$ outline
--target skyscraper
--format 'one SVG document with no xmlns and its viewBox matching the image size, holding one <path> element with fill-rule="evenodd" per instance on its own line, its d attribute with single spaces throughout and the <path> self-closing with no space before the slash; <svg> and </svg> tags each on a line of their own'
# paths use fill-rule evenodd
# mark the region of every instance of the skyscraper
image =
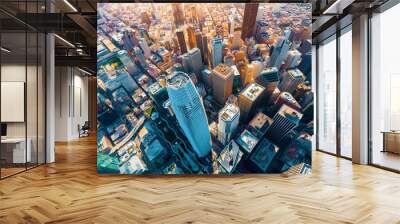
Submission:
<svg viewBox="0 0 400 224">
<path fill-rule="evenodd" d="M 194 72 L 198 78 L 199 77 L 200 77 L 202 66 L 203 68 L 203 65 L 201 57 L 201 53 L 199 49 L 197 48 L 193 48 L 187 53 L 182 55 L 182 62 L 186 72 Z"/>
<path fill-rule="evenodd" d="M 203 104 L 201 99 L 193 83 L 187 74 L 182 72 L 173 72 L 175 73 L 168 77 L 167 84 L 167 89 L 172 108 L 175 114 L 177 120 L 184 133 L 198 157 L 202 158 L 210 154 L 211 148 L 211 138 L 208 126 L 208 122 Z"/>
<path fill-rule="evenodd" d="M 301 63 L 298 65 L 298 69 L 305 75 L 305 78 L 306 80 L 311 82 L 311 76 L 312 54 L 313 53 L 309 52 L 307 53 L 302 55 Z"/>
<path fill-rule="evenodd" d="M 147 63 L 142 51 L 139 47 L 134 47 L 134 53 L 137 59 L 142 66 L 143 67 L 147 67 Z"/>
<path fill-rule="evenodd" d="M 132 30 L 125 30 L 123 33 L 122 39 L 123 43 L 125 49 L 129 51 L 133 50 L 133 47 L 138 45 L 139 44 L 139 40 L 137 38 L 135 34 L 136 31 Z"/>
<path fill-rule="evenodd" d="M 282 38 L 279 39 L 277 43 L 274 47 L 272 54 L 270 58 L 269 65 L 271 67 L 277 67 L 278 69 L 281 67 L 282 63 L 285 59 L 287 56 L 288 52 L 290 45 L 289 47 L 290 42 L 286 39 L 282 37 Z"/>
<path fill-rule="evenodd" d="M 303 54 L 307 54 L 305 53 L 311 52 L 312 48 L 312 45 L 311 40 L 303 40 L 299 48 L 299 51 Z"/>
<path fill-rule="evenodd" d="M 234 31 L 235 27 L 235 21 L 233 17 L 230 17 L 229 20 L 228 25 L 229 23 L 229 34 L 232 35 Z"/>
<path fill-rule="evenodd" d="M 219 104 L 224 105 L 227 98 L 232 94 L 233 80 L 234 78 L 233 69 L 229 66 L 225 64 L 219 64 L 218 66 L 213 69 L 212 81 L 213 89 L 213 95 L 216 100 Z"/>
<path fill-rule="evenodd" d="M 202 43 L 203 47 L 203 61 L 207 66 L 208 64 L 209 51 L 208 46 L 208 39 L 207 35 L 205 35 L 201 38 L 203 39 Z"/>
<path fill-rule="evenodd" d="M 300 70 L 296 69 L 291 69 L 293 70 L 288 70 L 286 74 L 284 74 L 282 79 L 278 86 L 281 91 L 285 91 L 290 93 L 293 94 L 299 84 L 305 81 L 305 78 L 303 74 Z"/>
<path fill-rule="evenodd" d="M 277 106 L 275 107 L 279 108 L 284 104 L 291 107 L 292 108 L 299 111 L 301 110 L 301 106 L 300 105 L 297 101 L 290 93 L 286 92 L 281 92 L 277 99 L 276 100 L 274 106 Z"/>
<path fill-rule="evenodd" d="M 196 33 L 195 32 L 196 44 L 197 48 L 200 49 L 202 61 L 204 61 L 204 53 L 203 42 L 203 38 L 202 34 L 198 29 Z"/>
<path fill-rule="evenodd" d="M 176 4 L 172 4 L 173 13 L 175 26 L 178 27 L 184 25 L 184 19 L 183 5 L 180 3 L 174 3 Z"/>
<path fill-rule="evenodd" d="M 247 61 L 239 61 L 236 65 L 237 68 L 239 72 L 240 76 L 241 83 L 243 87 L 250 83 L 251 83 L 251 76 L 249 76 L 248 69 L 248 65 Z"/>
<path fill-rule="evenodd" d="M 268 30 L 268 24 L 267 22 L 263 20 L 260 20 L 256 22 L 256 24 L 255 39 L 260 43 L 266 43 L 269 37 Z"/>
<path fill-rule="evenodd" d="M 176 34 L 178 39 L 179 47 L 181 51 L 182 54 L 187 53 L 187 48 L 185 39 L 183 30 L 180 30 L 180 29 L 176 31 Z"/>
<path fill-rule="evenodd" d="M 297 50 L 291 50 L 290 52 L 289 50 L 287 57 L 283 66 L 284 69 L 289 69 L 297 67 L 301 59 L 301 53 Z"/>
<path fill-rule="evenodd" d="M 284 104 L 282 106 L 273 118 L 273 121 L 266 133 L 266 137 L 270 140 L 274 142 L 276 144 L 280 144 L 282 139 L 290 132 L 295 128 L 298 126 L 299 122 L 303 115 L 298 111 Z"/>
<path fill-rule="evenodd" d="M 151 55 L 151 51 L 148 45 L 146 40 L 143 38 L 141 38 L 140 42 L 139 40 L 139 45 L 140 47 L 143 51 L 145 58 L 149 58 Z"/>
<path fill-rule="evenodd" d="M 270 141 L 264 138 L 259 142 L 259 143 L 250 156 L 249 159 L 248 163 L 250 164 L 250 167 L 253 171 L 258 172 L 266 173 L 269 170 L 272 163 L 279 150 L 279 148 Z"/>
<path fill-rule="evenodd" d="M 239 124 L 239 120 L 240 114 L 239 108 L 236 105 L 232 104 L 228 104 L 219 112 L 218 121 L 218 138 L 220 142 L 224 145 L 230 141 L 232 136 L 236 130 Z"/>
<path fill-rule="evenodd" d="M 243 153 L 240 149 L 239 145 L 234 141 L 232 139 L 221 152 L 217 158 L 218 163 L 220 164 L 222 173 L 230 173 L 228 174 L 234 173 L 235 170 L 237 166 L 240 162 L 243 155 Z"/>
<path fill-rule="evenodd" d="M 250 75 L 251 77 L 252 82 L 260 73 L 264 68 L 264 64 L 262 62 L 255 60 L 250 63 L 251 73 Z"/>
<path fill-rule="evenodd" d="M 247 3 L 246 5 L 245 3 L 245 8 L 244 12 L 242 30 L 242 39 L 244 40 L 249 37 L 251 37 L 254 33 L 255 26 L 258 9 L 259 3 Z"/>
<path fill-rule="evenodd" d="M 196 47 L 196 44 L 195 31 L 193 27 L 194 26 L 189 25 L 187 28 L 187 31 L 189 48 L 192 49 Z"/>
<path fill-rule="evenodd" d="M 277 68 L 275 67 L 269 67 L 260 72 L 260 74 L 256 77 L 255 82 L 266 88 L 266 93 L 269 95 L 271 95 L 277 86 L 279 82 L 279 72 Z"/>
<path fill-rule="evenodd" d="M 241 33 L 239 30 L 235 30 L 237 31 L 234 31 L 232 35 L 233 35 L 232 38 L 232 49 L 240 49 L 240 48 L 242 44 Z"/>
<path fill-rule="evenodd" d="M 247 121 L 249 117 L 251 117 L 257 105 L 261 100 L 263 96 L 265 88 L 256 83 L 252 83 L 246 87 L 239 95 L 239 99 L 238 101 L 240 110 L 241 120 L 242 121 Z"/>
<path fill-rule="evenodd" d="M 222 38 L 221 38 L 217 36 L 212 40 L 212 53 L 211 51 L 212 56 L 211 60 L 213 68 L 217 67 L 222 61 Z"/>
<path fill-rule="evenodd" d="M 132 75 L 138 72 L 139 71 L 136 65 L 129 56 L 127 52 L 128 51 L 122 50 L 121 49 L 118 53 L 118 57 L 123 65 L 125 66 L 129 74 Z"/>
</svg>

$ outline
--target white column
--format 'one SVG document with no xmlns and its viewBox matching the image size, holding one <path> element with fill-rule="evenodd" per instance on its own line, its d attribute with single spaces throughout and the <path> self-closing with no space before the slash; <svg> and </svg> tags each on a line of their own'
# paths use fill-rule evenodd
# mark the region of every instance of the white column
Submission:
<svg viewBox="0 0 400 224">
<path fill-rule="evenodd" d="M 55 161 L 55 147 L 54 143 L 55 123 L 55 69 L 54 71 L 55 65 L 55 50 L 54 35 L 50 33 L 46 37 L 46 50 L 47 48 L 46 57 L 47 66 L 46 69 L 46 111 L 46 146 L 47 144 L 46 153 L 46 163 L 51 163 Z"/>
<path fill-rule="evenodd" d="M 352 68 L 353 72 L 352 87 L 352 91 L 353 97 L 352 106 L 352 159 L 354 163 L 361 164 L 368 164 L 368 38 L 368 15 L 363 15 L 354 19 L 352 25 L 352 53 L 353 51 L 352 60 L 353 65 Z"/>
</svg>

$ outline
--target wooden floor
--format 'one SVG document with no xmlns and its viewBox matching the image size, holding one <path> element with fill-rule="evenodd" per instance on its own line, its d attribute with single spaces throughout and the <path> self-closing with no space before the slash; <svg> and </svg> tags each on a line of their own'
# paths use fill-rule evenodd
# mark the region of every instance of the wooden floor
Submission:
<svg viewBox="0 0 400 224">
<path fill-rule="evenodd" d="M 400 223 L 400 175 L 368 166 L 351 165 L 352 162 L 317 152 L 313 156 L 313 174 L 308 176 L 299 176 L 284 178 L 278 175 L 245 175 L 230 177 L 142 177 L 118 175 L 97 175 L 96 170 L 96 145 L 94 137 L 68 144 L 58 144 L 55 164 L 40 167 L 0 181 L 0 223 L 173 223 L 350 223 Z"/>
</svg>

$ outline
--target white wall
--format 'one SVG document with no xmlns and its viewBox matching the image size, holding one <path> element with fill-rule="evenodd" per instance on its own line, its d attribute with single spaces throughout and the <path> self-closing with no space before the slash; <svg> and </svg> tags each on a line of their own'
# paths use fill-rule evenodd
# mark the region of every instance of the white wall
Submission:
<svg viewBox="0 0 400 224">
<path fill-rule="evenodd" d="M 25 122 L 7 122 L 7 138 L 25 138 L 25 134 L 29 140 L 30 144 L 32 158 L 32 162 L 36 162 L 36 159 L 39 158 L 39 163 L 44 163 L 44 152 L 45 148 L 44 135 L 45 134 L 44 127 L 45 123 L 44 118 L 44 83 L 42 69 L 43 68 L 35 66 L 15 63 L 10 63 L 1 65 L 1 82 L 24 82 L 26 85 L 26 105 L 22 109 L 27 116 Z M 1 110 L 10 110 L 10 108 L 1 108 Z M 6 95 L 1 97 L 7 97 Z M 39 156 L 36 156 L 38 152 Z"/>
<path fill-rule="evenodd" d="M 55 89 L 55 141 L 70 141 L 79 138 L 78 125 L 83 125 L 85 121 L 88 121 L 88 78 L 81 72 L 78 69 L 70 67 L 56 67 L 55 72 L 56 79 L 55 84 L 56 88 Z"/>
</svg>

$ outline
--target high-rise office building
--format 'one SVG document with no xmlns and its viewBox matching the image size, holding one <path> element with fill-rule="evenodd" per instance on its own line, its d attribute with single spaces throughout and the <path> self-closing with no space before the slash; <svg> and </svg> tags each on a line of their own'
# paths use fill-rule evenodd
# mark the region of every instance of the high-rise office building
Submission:
<svg viewBox="0 0 400 224">
<path fill-rule="evenodd" d="M 177 120 L 184 133 L 198 157 L 202 158 L 208 155 L 211 151 L 211 138 L 206 113 L 201 99 L 193 83 L 187 74 L 182 72 L 175 72 L 167 79 L 167 89 L 172 108 L 175 114 Z"/>
<path fill-rule="evenodd" d="M 203 66 L 201 58 L 201 53 L 199 49 L 197 48 L 193 48 L 187 53 L 182 55 L 182 60 L 183 66 L 186 72 L 193 72 L 198 77 L 200 77 L 201 70 Z"/>
<path fill-rule="evenodd" d="M 184 25 L 185 18 L 184 15 L 183 4 L 181 3 L 176 3 L 172 4 L 173 13 L 175 26 L 178 27 Z"/>
<path fill-rule="evenodd" d="M 230 141 L 232 136 L 236 130 L 239 124 L 239 120 L 240 114 L 239 108 L 236 105 L 232 104 L 228 104 L 219 112 L 218 121 L 218 140 L 224 145 Z"/>
<path fill-rule="evenodd" d="M 276 45 L 275 45 L 270 58 L 269 65 L 271 67 L 277 67 L 278 69 L 281 67 L 282 63 L 286 58 L 288 53 L 290 42 L 286 39 L 282 37 L 283 38 L 280 38 Z"/>
<path fill-rule="evenodd" d="M 234 64 L 234 57 L 232 53 L 228 52 L 224 57 L 224 61 L 223 59 L 224 64 L 226 64 L 230 66 L 233 66 Z"/>
<path fill-rule="evenodd" d="M 136 65 L 132 60 L 128 54 L 126 50 L 120 50 L 118 53 L 118 57 L 123 65 L 125 66 L 129 74 L 131 75 L 135 74 L 139 71 Z"/>
<path fill-rule="evenodd" d="M 296 68 L 297 66 L 300 62 L 302 54 L 297 50 L 291 50 L 290 52 L 289 50 L 287 57 L 283 66 L 281 66 L 285 69 L 289 69 Z"/>
<path fill-rule="evenodd" d="M 237 166 L 240 162 L 243 155 L 243 153 L 240 149 L 239 145 L 233 140 L 229 142 L 221 152 L 217 158 L 217 160 L 221 167 L 221 172 L 230 174 L 234 172 Z"/>
<path fill-rule="evenodd" d="M 250 63 L 251 69 L 251 80 L 253 81 L 260 73 L 264 68 L 264 64 L 262 62 L 255 60 Z"/>
<path fill-rule="evenodd" d="M 207 35 L 204 35 L 202 38 L 203 54 L 203 60 L 204 64 L 208 65 L 209 52 L 208 45 L 208 39 Z"/>
<path fill-rule="evenodd" d="M 277 86 L 279 82 L 279 72 L 277 68 L 275 67 L 268 67 L 260 72 L 260 73 L 255 79 L 256 83 L 260 84 L 262 86 L 266 89 L 266 93 L 269 95 L 271 95 Z"/>
<path fill-rule="evenodd" d="M 300 70 L 296 69 L 291 69 L 293 70 L 288 70 L 283 76 L 281 81 L 278 86 L 281 91 L 285 91 L 293 94 L 299 84 L 305 81 L 305 78 L 303 74 Z"/>
<path fill-rule="evenodd" d="M 133 47 L 138 45 L 139 43 L 139 41 L 137 37 L 136 36 L 136 32 L 137 31 L 128 29 L 123 32 L 122 40 L 123 42 L 124 48 L 129 51 L 133 50 Z"/>
<path fill-rule="evenodd" d="M 229 33 L 231 36 L 234 32 L 235 28 L 235 19 L 232 17 L 230 17 L 229 20 L 228 25 L 229 23 Z"/>
<path fill-rule="evenodd" d="M 263 20 L 260 20 L 256 22 L 256 24 L 255 39 L 260 43 L 265 43 L 267 42 L 269 38 L 268 29 L 268 24 L 267 22 Z"/>
<path fill-rule="evenodd" d="M 240 146 L 242 151 L 246 153 L 247 155 L 251 154 L 251 153 L 259 141 L 259 138 L 258 138 L 252 134 L 249 130 L 245 129 L 236 140 L 236 143 Z"/>
<path fill-rule="evenodd" d="M 205 83 L 207 87 L 212 87 L 212 71 L 211 71 L 208 69 L 203 69 L 201 72 L 201 77 L 200 75 L 201 80 Z"/>
<path fill-rule="evenodd" d="M 234 78 L 233 69 L 229 66 L 225 64 L 219 64 L 218 66 L 213 69 L 212 81 L 213 89 L 213 95 L 216 100 L 219 104 L 224 105 L 228 97 L 232 94 L 233 80 Z"/>
<path fill-rule="evenodd" d="M 143 53 L 141 49 L 138 47 L 134 47 L 134 53 L 137 59 L 142 66 L 143 67 L 147 67 L 147 63 Z"/>
<path fill-rule="evenodd" d="M 235 50 L 240 49 L 240 48 L 242 44 L 241 34 L 240 30 L 235 30 L 237 31 L 234 31 L 232 35 L 233 35 L 232 38 L 232 49 Z"/>
<path fill-rule="evenodd" d="M 299 63 L 298 68 L 304 75 L 306 80 L 311 82 L 312 80 L 311 76 L 312 66 L 312 53 L 310 52 L 307 53 L 302 55 L 301 58 L 302 58 L 300 64 Z"/>
<path fill-rule="evenodd" d="M 259 3 L 247 3 L 249 4 L 245 4 L 245 8 L 244 12 L 242 30 L 242 39 L 244 40 L 249 37 L 253 36 L 255 28 L 256 18 L 257 16 Z"/>
<path fill-rule="evenodd" d="M 212 56 L 211 57 L 211 61 L 213 68 L 217 67 L 221 62 L 222 64 L 222 38 L 217 36 L 212 40 L 212 53 L 211 51 Z"/>
<path fill-rule="evenodd" d="M 187 28 L 188 42 L 190 50 L 191 49 L 195 48 L 196 46 L 196 40 L 194 27 L 191 25 L 190 24 Z"/>
<path fill-rule="evenodd" d="M 185 39 L 183 30 L 180 30 L 180 29 L 176 31 L 177 39 L 178 39 L 179 47 L 181 51 L 182 54 L 187 53 L 187 48 Z"/>
<path fill-rule="evenodd" d="M 284 137 L 295 128 L 298 126 L 299 122 L 303 115 L 298 111 L 284 104 L 282 106 L 273 118 L 272 124 L 271 124 L 266 133 L 266 137 L 270 140 L 279 145 Z"/>
<path fill-rule="evenodd" d="M 289 27 L 287 27 L 285 28 L 283 33 L 286 40 L 290 40 L 289 39 L 292 33 L 292 29 Z"/>
<path fill-rule="evenodd" d="M 244 86 L 249 85 L 247 84 L 251 83 L 251 76 L 249 76 L 248 69 L 248 63 L 245 61 L 239 61 L 236 65 L 236 66 L 238 70 L 240 75 L 241 85 Z"/>
<path fill-rule="evenodd" d="M 279 108 L 284 104 L 291 107 L 292 108 L 299 111 L 301 110 L 301 106 L 294 97 L 290 93 L 286 92 L 281 92 L 277 99 L 276 100 L 274 104 L 275 107 Z"/>
<path fill-rule="evenodd" d="M 233 87 L 233 91 L 235 94 L 235 91 L 240 89 L 241 88 L 241 84 L 240 73 L 236 66 L 237 65 L 232 65 L 231 67 L 233 71 L 234 76 Z"/>
<path fill-rule="evenodd" d="M 265 88 L 260 85 L 256 83 L 252 83 L 246 87 L 239 95 L 238 103 L 240 109 L 241 121 L 247 121 L 252 115 L 259 102 L 260 102 L 263 97 L 265 89 Z"/>
<path fill-rule="evenodd" d="M 139 42 L 139 45 L 140 47 L 143 51 L 145 58 L 149 58 L 151 55 L 151 51 L 146 40 L 143 38 L 141 38 Z"/>
<path fill-rule="evenodd" d="M 203 42 L 203 38 L 202 34 L 198 29 L 195 34 L 196 41 L 196 45 L 198 49 L 200 49 L 202 61 L 204 61 L 204 53 Z"/>
<path fill-rule="evenodd" d="M 299 51 L 303 54 L 305 54 L 312 51 L 312 44 L 310 40 L 303 40 L 301 43 L 300 48 L 299 46 Z"/>
<path fill-rule="evenodd" d="M 265 133 L 272 122 L 272 119 L 263 113 L 262 112 L 258 112 L 252 119 L 249 123 L 249 130 L 256 136 L 261 138 Z"/>
<path fill-rule="evenodd" d="M 274 159 L 276 156 L 279 150 L 279 148 L 270 141 L 264 138 L 259 142 L 259 143 L 250 156 L 248 162 L 251 170 L 255 172 L 258 172 L 265 173 L 270 169 Z"/>
</svg>

